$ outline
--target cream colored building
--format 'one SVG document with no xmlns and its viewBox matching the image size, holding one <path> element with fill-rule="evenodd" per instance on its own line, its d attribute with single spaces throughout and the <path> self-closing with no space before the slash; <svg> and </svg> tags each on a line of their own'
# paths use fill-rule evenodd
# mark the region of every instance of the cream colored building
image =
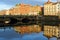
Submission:
<svg viewBox="0 0 60 40">
<path fill-rule="evenodd" d="M 60 31 L 59 26 L 52 26 L 44 25 L 44 35 L 48 37 L 58 37 L 56 38 L 60 37 L 60 32 L 59 34 Z"/>
<path fill-rule="evenodd" d="M 44 15 L 47 15 L 58 16 L 60 13 L 58 13 L 60 7 L 58 7 L 60 4 L 58 2 L 54 3 L 49 0 L 47 0 L 49 1 L 45 3 L 44 6 Z"/>
<path fill-rule="evenodd" d="M 5 14 L 6 15 L 10 15 L 9 12 L 9 10 L 7 10 Z"/>
<path fill-rule="evenodd" d="M 42 12 L 42 7 L 37 5 L 33 6 L 31 6 L 30 11 L 28 14 L 31 15 L 39 15 L 39 12 Z"/>
<path fill-rule="evenodd" d="M 59 20 L 60 18 L 60 0 L 58 3 L 58 10 Z"/>
</svg>

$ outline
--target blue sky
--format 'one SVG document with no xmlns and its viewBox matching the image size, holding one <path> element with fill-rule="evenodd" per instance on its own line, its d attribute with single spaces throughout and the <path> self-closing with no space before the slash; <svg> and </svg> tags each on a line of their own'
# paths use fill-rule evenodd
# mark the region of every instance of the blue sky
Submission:
<svg viewBox="0 0 60 40">
<path fill-rule="evenodd" d="M 49 1 L 47 0 L 0 0 L 0 10 L 12 8 L 10 7 L 15 7 L 13 6 L 19 3 L 23 3 L 28 4 L 35 5 L 39 4 L 37 5 L 43 5 L 43 3 Z M 51 1 L 54 2 L 56 2 L 56 0 Z"/>
</svg>

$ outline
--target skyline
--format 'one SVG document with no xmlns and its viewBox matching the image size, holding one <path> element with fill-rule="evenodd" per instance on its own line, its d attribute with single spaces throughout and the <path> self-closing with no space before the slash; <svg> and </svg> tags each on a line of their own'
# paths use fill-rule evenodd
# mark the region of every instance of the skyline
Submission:
<svg viewBox="0 0 60 40">
<path fill-rule="evenodd" d="M 34 5 L 38 5 L 42 6 L 44 3 L 48 1 L 49 0 L 22 0 L 24 1 L 20 0 L 8 0 L 10 1 L 5 0 L 1 1 L 3 0 L 0 0 L 0 10 L 8 9 L 15 6 L 17 4 L 23 3 L 26 4 Z M 50 0 L 53 2 L 57 2 L 57 0 Z"/>
</svg>

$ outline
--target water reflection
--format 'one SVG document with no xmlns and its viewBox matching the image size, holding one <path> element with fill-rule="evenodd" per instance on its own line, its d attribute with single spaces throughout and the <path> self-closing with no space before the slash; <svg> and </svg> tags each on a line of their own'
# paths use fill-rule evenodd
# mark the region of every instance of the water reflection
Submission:
<svg viewBox="0 0 60 40">
<path fill-rule="evenodd" d="M 17 36 L 17 40 L 21 39 L 21 40 L 37 40 L 38 39 L 38 40 L 48 40 L 48 38 L 51 38 L 50 40 L 53 40 L 53 39 L 56 40 L 55 38 L 51 38 L 51 37 L 56 37 L 56 38 L 59 37 L 60 27 L 59 25 L 44 25 L 43 27 L 42 25 L 22 25 L 22 26 L 15 26 L 15 27 L 11 27 L 11 28 L 7 27 L 3 29 L 3 28 L 0 29 L 0 37 L 6 37 L 6 38 L 11 38 L 11 40 L 15 40 Z M 4 32 L 1 32 L 4 31 Z M 1 30 L 3 30 L 1 31 Z M 42 31 L 44 31 L 42 32 Z M 42 29 L 43 29 L 43 30 Z M 2 36 L 3 35 L 3 36 Z"/>
<path fill-rule="evenodd" d="M 41 26 L 39 25 L 32 25 L 28 26 L 24 25 L 26 26 L 20 26 L 14 27 L 14 29 L 17 33 L 18 32 L 22 34 L 27 33 L 29 34 L 30 33 L 38 33 L 42 31 Z"/>
<path fill-rule="evenodd" d="M 2 39 L 5 40 L 21 40 L 19 39 L 24 40 L 48 40 L 48 38 L 43 35 L 43 32 L 41 32 L 41 29 L 40 32 L 36 33 L 36 32 L 29 33 L 31 34 L 26 33 L 21 35 L 20 32 L 18 35 L 17 31 L 16 33 L 14 29 L 13 31 L 13 28 L 9 29 L 11 28 L 7 28 L 6 28 L 4 33 L 4 31 L 0 31 L 0 38 L 1 36 L 0 40 Z M 35 28 L 32 26 L 38 27 L 36 26 L 41 27 L 38 25 L 31 25 L 29 26 L 21 26 L 22 28 L 25 27 L 32 27 Z M 51 38 L 53 39 L 49 39 L 52 40 L 56 40 L 56 38 Z M 17 28 L 19 28 L 18 26 Z M 7 29 L 8 29 L 8 30 L 7 31 Z M 20 31 L 20 30 L 19 29 L 19 31 Z"/>
<path fill-rule="evenodd" d="M 60 37 L 60 27 L 59 24 L 58 25 L 44 25 L 43 27 L 42 25 L 28 25 L 28 26 L 18 26 L 18 27 L 14 27 L 14 30 L 17 31 L 19 34 L 24 34 L 24 33 L 27 33 L 27 34 L 37 33 L 37 34 L 40 33 L 41 31 L 43 31 L 43 35 L 48 38 L 52 38 L 53 37 L 59 38 Z M 44 29 L 42 30 L 42 29 Z M 51 39 L 50 40 L 51 40 Z"/>
</svg>

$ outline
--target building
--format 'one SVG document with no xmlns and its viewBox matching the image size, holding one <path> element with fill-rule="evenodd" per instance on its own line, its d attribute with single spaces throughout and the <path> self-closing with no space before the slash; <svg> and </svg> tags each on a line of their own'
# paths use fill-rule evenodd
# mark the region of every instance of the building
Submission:
<svg viewBox="0 0 60 40">
<path fill-rule="evenodd" d="M 27 15 L 29 13 L 30 9 L 30 5 L 24 4 L 17 4 L 16 6 L 11 9 L 8 10 L 10 10 L 10 14 L 13 15 Z"/>
<path fill-rule="evenodd" d="M 16 9 L 12 8 L 10 9 L 9 10 L 9 14 L 12 15 L 16 15 L 14 11 Z"/>
<path fill-rule="evenodd" d="M 57 0 L 58 6 L 58 10 L 59 20 L 60 18 L 60 0 Z"/>
<path fill-rule="evenodd" d="M 20 13 L 23 15 L 28 15 L 29 11 L 30 13 L 30 7 L 32 6 L 25 4 L 20 4 L 20 8 L 18 9 L 20 9 Z"/>
<path fill-rule="evenodd" d="M 5 15 L 11 15 L 9 13 L 9 9 L 8 11 L 7 9 Z"/>
<path fill-rule="evenodd" d="M 7 10 L 1 10 L 0 13 L 0 15 L 5 15 L 5 14 Z"/>
<path fill-rule="evenodd" d="M 39 15 L 39 12 L 43 13 L 42 12 L 42 7 L 37 5 L 33 6 L 31 6 L 30 10 L 29 15 Z"/>
<path fill-rule="evenodd" d="M 47 1 L 49 2 L 44 3 L 44 15 L 48 15 L 55 16 L 59 16 L 60 13 L 58 13 L 58 10 L 60 12 L 59 10 L 60 10 L 60 5 L 59 7 L 60 4 L 58 2 L 54 3 L 49 0 Z"/>
<path fill-rule="evenodd" d="M 60 37 L 60 28 L 59 30 L 60 27 L 58 26 L 54 26 L 44 25 L 44 35 L 49 38 L 52 37 L 58 37 L 56 38 Z"/>
<path fill-rule="evenodd" d="M 7 9 L 5 13 L 5 10 L 0 11 L 0 15 L 39 15 L 39 12 L 42 13 L 42 7 L 37 5 L 33 6 L 29 5 L 30 4 L 26 4 L 20 3 L 22 4 L 15 4 L 17 5 L 13 7 L 8 10 Z"/>
<path fill-rule="evenodd" d="M 42 12 L 42 7 L 37 5 L 36 6 L 32 6 L 27 4 L 17 4 L 16 6 L 10 9 L 9 8 L 9 13 L 12 15 L 39 15 L 39 12 Z"/>
</svg>

